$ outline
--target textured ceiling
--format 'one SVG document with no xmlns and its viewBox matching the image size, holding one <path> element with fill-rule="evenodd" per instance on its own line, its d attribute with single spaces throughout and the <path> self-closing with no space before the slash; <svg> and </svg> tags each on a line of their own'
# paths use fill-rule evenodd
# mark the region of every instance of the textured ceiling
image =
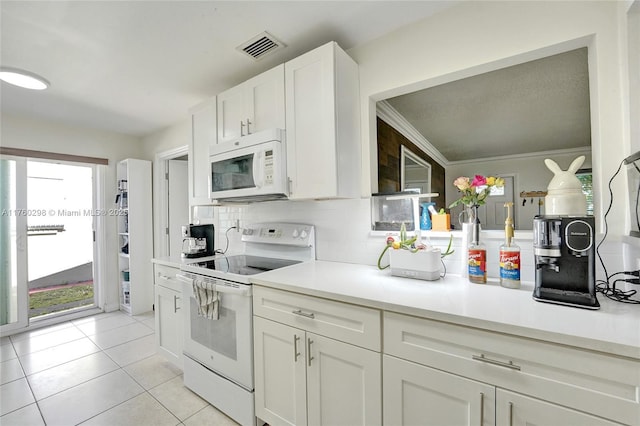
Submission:
<svg viewBox="0 0 640 426">
<path fill-rule="evenodd" d="M 0 65 L 25 69 L 43 76 L 51 82 L 51 89 L 41 92 L 30 92 L 2 83 L 0 87 L 1 112 L 59 121 L 69 124 L 135 135 L 145 135 L 185 119 L 190 107 L 265 70 L 332 40 L 348 50 L 415 21 L 420 20 L 456 3 L 451 1 L 252 1 L 4 1 L 0 1 Z M 265 30 L 286 44 L 286 48 L 256 63 L 235 48 Z"/>
<path fill-rule="evenodd" d="M 390 99 L 386 101 L 403 116 L 449 161 L 458 161 L 488 157 L 591 146 L 591 138 L 587 48 L 572 51 L 467 78 Z"/>
</svg>

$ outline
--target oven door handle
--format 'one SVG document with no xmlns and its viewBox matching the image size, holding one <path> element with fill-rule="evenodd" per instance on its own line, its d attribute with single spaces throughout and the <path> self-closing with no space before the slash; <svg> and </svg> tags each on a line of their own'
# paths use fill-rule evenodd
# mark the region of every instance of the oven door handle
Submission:
<svg viewBox="0 0 640 426">
<path fill-rule="evenodd" d="M 239 287 L 230 286 L 223 283 L 221 284 L 217 279 L 215 287 L 217 292 L 222 293 L 232 294 L 242 296 L 252 296 L 252 285 L 242 285 Z"/>
<path fill-rule="evenodd" d="M 231 294 L 248 297 L 252 295 L 252 285 L 241 285 L 237 287 L 225 284 L 224 281 L 215 279 L 215 290 L 220 293 L 224 293 Z M 187 284 L 192 285 L 197 281 L 192 278 L 178 273 L 175 277 L 180 281 Z"/>
<path fill-rule="evenodd" d="M 193 279 L 184 275 L 178 273 L 175 276 L 177 280 L 187 284 L 193 284 Z"/>
</svg>

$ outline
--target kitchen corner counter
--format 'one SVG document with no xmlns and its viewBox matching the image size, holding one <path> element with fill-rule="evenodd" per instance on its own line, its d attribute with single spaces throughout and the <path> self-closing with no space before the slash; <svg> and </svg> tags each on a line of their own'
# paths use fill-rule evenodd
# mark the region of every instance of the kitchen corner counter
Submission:
<svg viewBox="0 0 640 426">
<path fill-rule="evenodd" d="M 640 306 L 614 302 L 599 294 L 600 309 L 595 311 L 545 303 L 537 302 L 532 299 L 533 283 L 523 283 L 521 289 L 509 289 L 501 287 L 497 281 L 490 281 L 486 284 L 472 284 L 465 278 L 450 274 L 444 279 L 436 281 L 423 281 L 390 276 L 390 270 L 380 271 L 374 266 L 322 261 L 311 261 L 259 274 L 251 280 L 254 284 L 410 315 L 453 323 L 498 332 L 604 352 L 640 360 Z"/>
</svg>

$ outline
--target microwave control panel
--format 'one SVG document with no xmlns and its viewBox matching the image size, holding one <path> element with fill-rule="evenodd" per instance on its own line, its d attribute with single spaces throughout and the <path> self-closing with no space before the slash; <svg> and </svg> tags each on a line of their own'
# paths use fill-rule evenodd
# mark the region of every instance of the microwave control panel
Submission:
<svg viewBox="0 0 640 426">
<path fill-rule="evenodd" d="M 274 158 L 272 149 L 265 151 L 264 160 L 264 185 L 273 185 L 274 179 Z"/>
</svg>

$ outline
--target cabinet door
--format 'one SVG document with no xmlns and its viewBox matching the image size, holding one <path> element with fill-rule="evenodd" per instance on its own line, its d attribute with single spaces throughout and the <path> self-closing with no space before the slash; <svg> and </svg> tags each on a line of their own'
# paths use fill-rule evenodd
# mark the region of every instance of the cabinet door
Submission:
<svg viewBox="0 0 640 426">
<path fill-rule="evenodd" d="M 245 128 L 245 134 L 250 134 L 265 130 L 276 128 L 285 129 L 285 99 L 284 76 L 284 63 L 251 79 L 244 83 L 245 89 L 245 113 L 246 117 L 242 117 L 248 125 Z"/>
<path fill-rule="evenodd" d="M 381 354 L 307 332 L 305 344 L 307 349 L 307 389 L 309 425 L 382 425 L 381 403 L 382 399 L 381 380 Z"/>
<path fill-rule="evenodd" d="M 307 424 L 305 361 L 305 332 L 301 330 L 254 316 L 255 388 L 255 398 L 256 416 L 271 425 L 295 425 L 302 426 Z"/>
<path fill-rule="evenodd" d="M 181 293 L 160 285 L 155 285 L 156 295 L 155 299 L 156 319 L 156 338 L 157 348 L 159 353 L 178 367 L 182 368 L 182 335 L 183 321 L 180 309 L 181 307 Z"/>
<path fill-rule="evenodd" d="M 217 95 L 217 101 L 218 143 L 222 143 L 237 140 L 243 135 L 246 135 L 245 121 L 247 118 L 244 106 L 245 101 L 244 86 L 240 84 Z"/>
<path fill-rule="evenodd" d="M 383 399 L 384 423 L 390 425 L 493 425 L 495 421 L 495 387 L 390 356 L 384 355 L 383 367 L 385 384 Z"/>
<path fill-rule="evenodd" d="M 214 97 L 213 99 L 200 105 L 192 110 L 192 138 L 190 146 L 188 163 L 189 167 L 189 179 L 190 205 L 208 204 L 211 202 L 210 195 L 210 164 L 209 160 L 210 152 L 210 147 L 216 144 L 216 101 Z"/>
<path fill-rule="evenodd" d="M 285 63 L 285 86 L 287 137 L 287 166 L 291 184 L 290 199 L 335 197 L 337 190 L 335 88 L 335 75 L 334 44 L 330 43 Z"/>
<path fill-rule="evenodd" d="M 497 414 L 497 425 L 514 426 L 536 425 L 555 426 L 568 426 L 573 425 L 578 426 L 611 426 L 620 424 L 607 420 L 533 398 L 500 389 L 498 389 L 496 406 Z"/>
</svg>

